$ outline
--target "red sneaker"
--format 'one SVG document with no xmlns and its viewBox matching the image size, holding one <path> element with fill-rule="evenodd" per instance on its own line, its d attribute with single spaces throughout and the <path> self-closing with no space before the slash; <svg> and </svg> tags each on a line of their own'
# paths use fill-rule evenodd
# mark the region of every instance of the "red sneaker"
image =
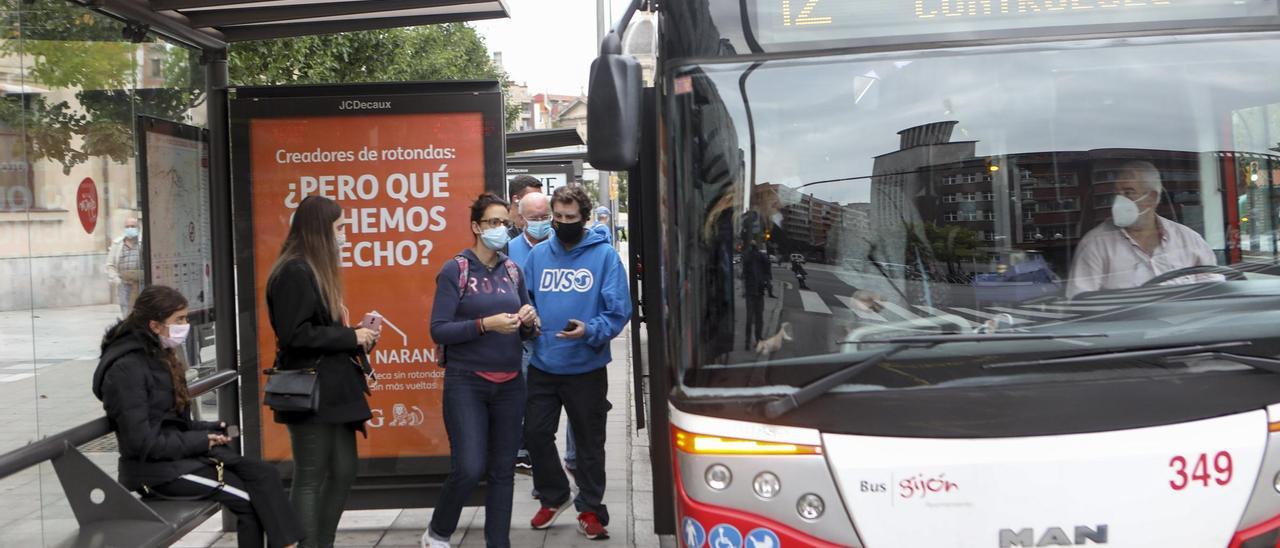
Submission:
<svg viewBox="0 0 1280 548">
<path fill-rule="evenodd" d="M 595 512 L 581 512 L 578 518 L 578 527 L 580 532 L 589 539 L 594 540 L 601 540 L 609 538 L 607 530 L 600 522 Z"/>
<path fill-rule="evenodd" d="M 558 515 L 567 509 L 572 503 L 572 499 L 566 501 L 561 505 L 557 507 L 541 507 L 531 521 L 531 527 L 536 530 L 546 529 L 550 527 Z"/>
</svg>

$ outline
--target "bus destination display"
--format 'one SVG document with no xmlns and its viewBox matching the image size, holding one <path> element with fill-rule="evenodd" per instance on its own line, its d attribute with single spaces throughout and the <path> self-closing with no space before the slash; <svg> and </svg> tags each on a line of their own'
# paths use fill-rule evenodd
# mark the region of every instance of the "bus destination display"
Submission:
<svg viewBox="0 0 1280 548">
<path fill-rule="evenodd" d="M 1277 0 L 881 0 L 861 1 L 839 0 L 758 0 L 755 4 L 754 19 L 759 40 L 770 44 L 821 41 L 844 41 L 870 38 L 982 32 L 1025 28 L 1182 22 L 1277 16 Z"/>
</svg>

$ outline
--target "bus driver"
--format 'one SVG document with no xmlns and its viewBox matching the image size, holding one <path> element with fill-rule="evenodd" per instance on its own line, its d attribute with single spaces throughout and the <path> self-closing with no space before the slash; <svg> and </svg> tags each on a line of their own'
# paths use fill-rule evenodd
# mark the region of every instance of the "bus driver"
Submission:
<svg viewBox="0 0 1280 548">
<path fill-rule="evenodd" d="M 1100 224 L 1082 238 L 1072 265 L 1067 290 L 1068 298 L 1087 291 L 1136 287 L 1161 274 L 1192 266 L 1216 264 L 1215 254 L 1205 240 L 1192 229 L 1157 215 L 1156 210 L 1163 189 L 1159 170 L 1147 161 L 1132 161 L 1119 166 L 1114 183 L 1115 194 L 1111 222 Z M 1190 283 L 1222 279 L 1218 274 L 1202 274 L 1170 280 L 1170 283 Z"/>
</svg>

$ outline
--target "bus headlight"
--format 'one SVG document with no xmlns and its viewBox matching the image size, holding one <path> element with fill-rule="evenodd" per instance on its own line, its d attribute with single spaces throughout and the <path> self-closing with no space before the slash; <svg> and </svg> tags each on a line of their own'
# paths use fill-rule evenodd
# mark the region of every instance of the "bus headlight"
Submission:
<svg viewBox="0 0 1280 548">
<path fill-rule="evenodd" d="M 763 499 L 770 499 L 777 495 L 780 490 L 780 480 L 776 475 L 770 472 L 762 472 L 754 478 L 753 485 L 753 489 L 756 495 Z"/>
<path fill-rule="evenodd" d="M 805 494 L 797 501 L 797 513 L 804 519 L 812 521 L 820 518 L 825 510 L 825 503 L 820 497 L 814 494 Z"/>
<path fill-rule="evenodd" d="M 721 491 L 727 488 L 732 481 L 732 474 L 728 467 L 721 464 L 713 464 L 706 469 L 705 476 L 705 481 L 710 488 L 717 491 Z"/>
</svg>

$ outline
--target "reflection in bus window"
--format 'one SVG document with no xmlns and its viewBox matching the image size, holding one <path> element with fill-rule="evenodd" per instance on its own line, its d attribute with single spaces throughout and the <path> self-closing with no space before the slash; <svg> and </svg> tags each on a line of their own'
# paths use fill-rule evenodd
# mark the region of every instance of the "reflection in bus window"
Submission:
<svg viewBox="0 0 1280 548">
<path fill-rule="evenodd" d="M 907 335 L 984 332 L 1026 328 L 1077 331 L 1117 318 L 1128 318 L 1107 328 L 1141 332 L 1159 318 L 1157 305 L 1188 291 L 1245 287 L 1277 274 L 1274 229 L 1279 218 L 1272 181 L 1280 156 L 1270 150 L 1280 138 L 1280 62 L 1263 52 L 1280 40 L 1225 36 L 1189 39 L 1102 40 L 950 51 L 902 52 L 740 63 L 729 62 L 685 68 L 675 77 L 690 79 L 692 91 L 671 96 L 676 143 L 674 168 L 694 206 L 675 211 L 675 222 L 701 226 L 699 237 L 676 245 L 692 298 L 675 309 L 699 334 L 685 343 L 692 373 L 681 380 L 697 386 L 697 368 L 745 366 L 780 370 L 792 359 L 866 350 L 878 339 Z M 871 371 L 858 382 L 892 388 L 929 386 L 992 373 L 977 369 L 933 368 L 925 374 L 900 368 Z M 772 374 L 756 373 L 747 382 L 763 386 Z"/>
</svg>

